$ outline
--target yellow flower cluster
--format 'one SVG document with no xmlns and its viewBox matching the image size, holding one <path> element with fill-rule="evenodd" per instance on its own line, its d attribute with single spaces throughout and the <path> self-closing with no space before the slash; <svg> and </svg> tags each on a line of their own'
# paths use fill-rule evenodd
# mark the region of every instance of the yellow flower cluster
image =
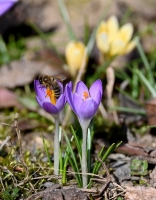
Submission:
<svg viewBox="0 0 156 200">
<path fill-rule="evenodd" d="M 111 16 L 107 21 L 103 21 L 100 23 L 96 33 L 96 43 L 99 50 L 103 55 L 105 57 L 109 59 L 110 58 L 114 56 L 123 55 L 128 53 L 134 49 L 136 45 L 135 39 L 131 40 L 133 33 L 133 27 L 131 23 L 128 23 L 120 27 L 119 28 L 119 23 L 117 17 L 115 16 Z M 86 47 L 82 42 L 78 41 L 74 41 L 72 40 L 67 44 L 65 52 L 65 55 L 69 71 L 72 76 L 75 77 L 81 66 L 84 58 Z M 87 59 L 86 57 L 86 65 L 87 63 L 88 57 Z"/>
<path fill-rule="evenodd" d="M 66 47 L 65 54 L 66 59 L 69 70 L 72 76 L 75 77 L 75 76 L 80 68 L 82 64 L 86 48 L 84 44 L 82 42 L 78 41 L 70 41 L 67 45 Z M 86 61 L 87 63 L 87 60 Z"/>
<path fill-rule="evenodd" d="M 136 45 L 135 40 L 130 41 L 133 33 L 133 28 L 132 24 L 128 23 L 119 28 L 119 25 L 118 20 L 116 16 L 112 16 L 106 21 L 102 21 L 99 26 L 96 33 L 96 42 L 98 49 L 103 53 L 101 54 L 105 55 L 109 57 L 112 57 L 116 55 L 121 55 L 126 54 L 133 50 Z"/>
</svg>

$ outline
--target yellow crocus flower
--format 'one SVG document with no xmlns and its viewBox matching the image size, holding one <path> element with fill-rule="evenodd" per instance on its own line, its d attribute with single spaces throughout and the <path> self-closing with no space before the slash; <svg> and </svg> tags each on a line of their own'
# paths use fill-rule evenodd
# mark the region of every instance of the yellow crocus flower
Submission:
<svg viewBox="0 0 156 200">
<path fill-rule="evenodd" d="M 66 59 L 69 70 L 72 76 L 75 76 L 80 68 L 82 64 L 82 60 L 83 61 L 86 48 L 84 44 L 82 42 L 78 41 L 70 41 L 67 45 L 66 47 L 65 54 Z M 87 63 L 87 58 L 86 61 Z"/>
<path fill-rule="evenodd" d="M 131 41 L 132 36 L 133 32 L 133 28 L 132 24 L 128 23 L 119 28 L 119 25 L 118 20 L 116 16 L 111 16 L 106 22 L 104 21 L 101 22 L 97 30 L 96 35 L 96 43 L 98 48 L 102 53 L 102 54 L 108 56 L 106 57 L 111 57 L 117 55 L 121 55 L 129 53 L 131 51 L 135 48 L 136 44 L 134 40 Z"/>
</svg>

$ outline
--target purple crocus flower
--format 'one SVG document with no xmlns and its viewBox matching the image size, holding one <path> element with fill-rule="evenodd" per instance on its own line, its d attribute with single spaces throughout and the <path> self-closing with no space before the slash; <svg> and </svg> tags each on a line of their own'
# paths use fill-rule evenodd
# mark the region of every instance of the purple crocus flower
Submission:
<svg viewBox="0 0 156 200">
<path fill-rule="evenodd" d="M 54 144 L 54 174 L 57 175 L 59 174 L 59 155 L 60 151 L 59 136 L 59 121 L 58 119 L 60 111 L 62 110 L 66 102 L 65 95 L 63 92 L 63 87 L 62 83 L 58 81 L 57 83 L 59 84 L 60 88 L 60 95 L 58 99 L 56 99 L 55 91 L 50 88 L 47 88 L 43 85 L 39 83 L 39 80 L 34 80 L 34 86 L 36 93 L 36 99 L 41 108 L 42 108 L 49 113 L 52 114 L 55 120 L 55 125 Z"/>
<path fill-rule="evenodd" d="M 55 96 L 52 90 L 48 89 L 42 85 L 40 84 L 38 80 L 34 80 L 34 86 L 36 93 L 36 99 L 41 108 L 42 108 L 46 111 L 51 114 L 55 117 L 59 117 L 58 116 L 60 112 L 63 108 L 66 102 L 65 98 L 65 94 L 63 92 L 63 87 L 62 83 L 57 83 L 60 85 L 61 93 L 60 97 L 57 99 L 55 99 Z"/>
<path fill-rule="evenodd" d="M 102 88 L 102 84 L 101 80 L 96 80 L 91 86 L 89 90 L 88 89 L 85 84 L 81 81 L 79 81 L 76 87 L 76 90 L 74 94 L 72 92 L 72 83 L 67 84 L 65 89 L 66 99 L 70 106 L 77 116 L 79 120 L 82 130 L 82 136 L 83 140 L 82 145 L 82 153 L 83 151 L 81 164 L 82 170 L 82 177 L 83 185 L 84 189 L 86 187 L 88 182 L 87 177 L 87 155 L 86 151 L 87 139 L 87 131 L 89 124 L 91 120 L 94 116 L 97 111 L 98 108 L 101 101 L 103 91 Z"/>
<path fill-rule="evenodd" d="M 18 0 L 0 0 L 0 16 L 1 16 L 15 4 Z"/>
<path fill-rule="evenodd" d="M 70 83 L 66 85 L 66 89 L 65 90 L 67 102 L 68 102 L 70 106 L 77 116 L 82 127 L 87 126 L 87 128 L 91 120 L 94 116 L 97 111 L 98 108 L 101 101 L 103 91 L 102 87 L 102 83 L 101 80 L 96 80 L 91 86 L 89 90 L 88 89 L 85 84 L 81 81 L 78 82 L 76 88 L 76 90 L 74 94 L 72 92 L 72 85 L 71 81 Z"/>
</svg>

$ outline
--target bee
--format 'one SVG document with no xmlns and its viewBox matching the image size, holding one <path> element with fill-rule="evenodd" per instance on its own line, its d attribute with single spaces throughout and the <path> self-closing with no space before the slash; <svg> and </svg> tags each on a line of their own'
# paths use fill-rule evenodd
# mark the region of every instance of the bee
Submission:
<svg viewBox="0 0 156 200">
<path fill-rule="evenodd" d="M 51 90 L 53 90 L 56 98 L 57 99 L 60 97 L 61 93 L 61 89 L 59 84 L 58 81 L 61 82 L 63 82 L 66 78 L 66 77 L 62 75 L 54 76 L 42 75 L 44 76 L 39 76 L 38 81 L 39 79 L 39 83 L 48 89 L 49 88 Z"/>
</svg>

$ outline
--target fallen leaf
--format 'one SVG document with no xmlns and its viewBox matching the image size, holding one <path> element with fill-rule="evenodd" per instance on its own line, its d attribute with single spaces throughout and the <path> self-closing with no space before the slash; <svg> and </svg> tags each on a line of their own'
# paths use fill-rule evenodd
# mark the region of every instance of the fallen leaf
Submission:
<svg viewBox="0 0 156 200">
<path fill-rule="evenodd" d="M 14 107 L 22 108 L 22 105 L 18 102 L 16 94 L 9 90 L 5 88 L 0 88 L 0 108 L 12 107 L 16 106 Z"/>
<path fill-rule="evenodd" d="M 125 200 L 156 200 L 156 189 L 151 187 L 147 187 L 139 186 L 132 187 L 126 186 L 126 189 Z"/>
<path fill-rule="evenodd" d="M 30 61 L 26 59 L 22 59 L 18 61 L 14 61 L 7 65 L 2 66 L 0 69 L 0 86 L 3 87 L 13 88 L 19 86 L 23 86 L 23 85 L 31 83 L 35 77 L 36 78 L 39 74 L 50 74 L 51 76 L 54 75 L 63 74 L 63 69 L 55 67 L 55 68 L 49 64 L 45 63 L 47 62 L 37 61 Z"/>
</svg>

